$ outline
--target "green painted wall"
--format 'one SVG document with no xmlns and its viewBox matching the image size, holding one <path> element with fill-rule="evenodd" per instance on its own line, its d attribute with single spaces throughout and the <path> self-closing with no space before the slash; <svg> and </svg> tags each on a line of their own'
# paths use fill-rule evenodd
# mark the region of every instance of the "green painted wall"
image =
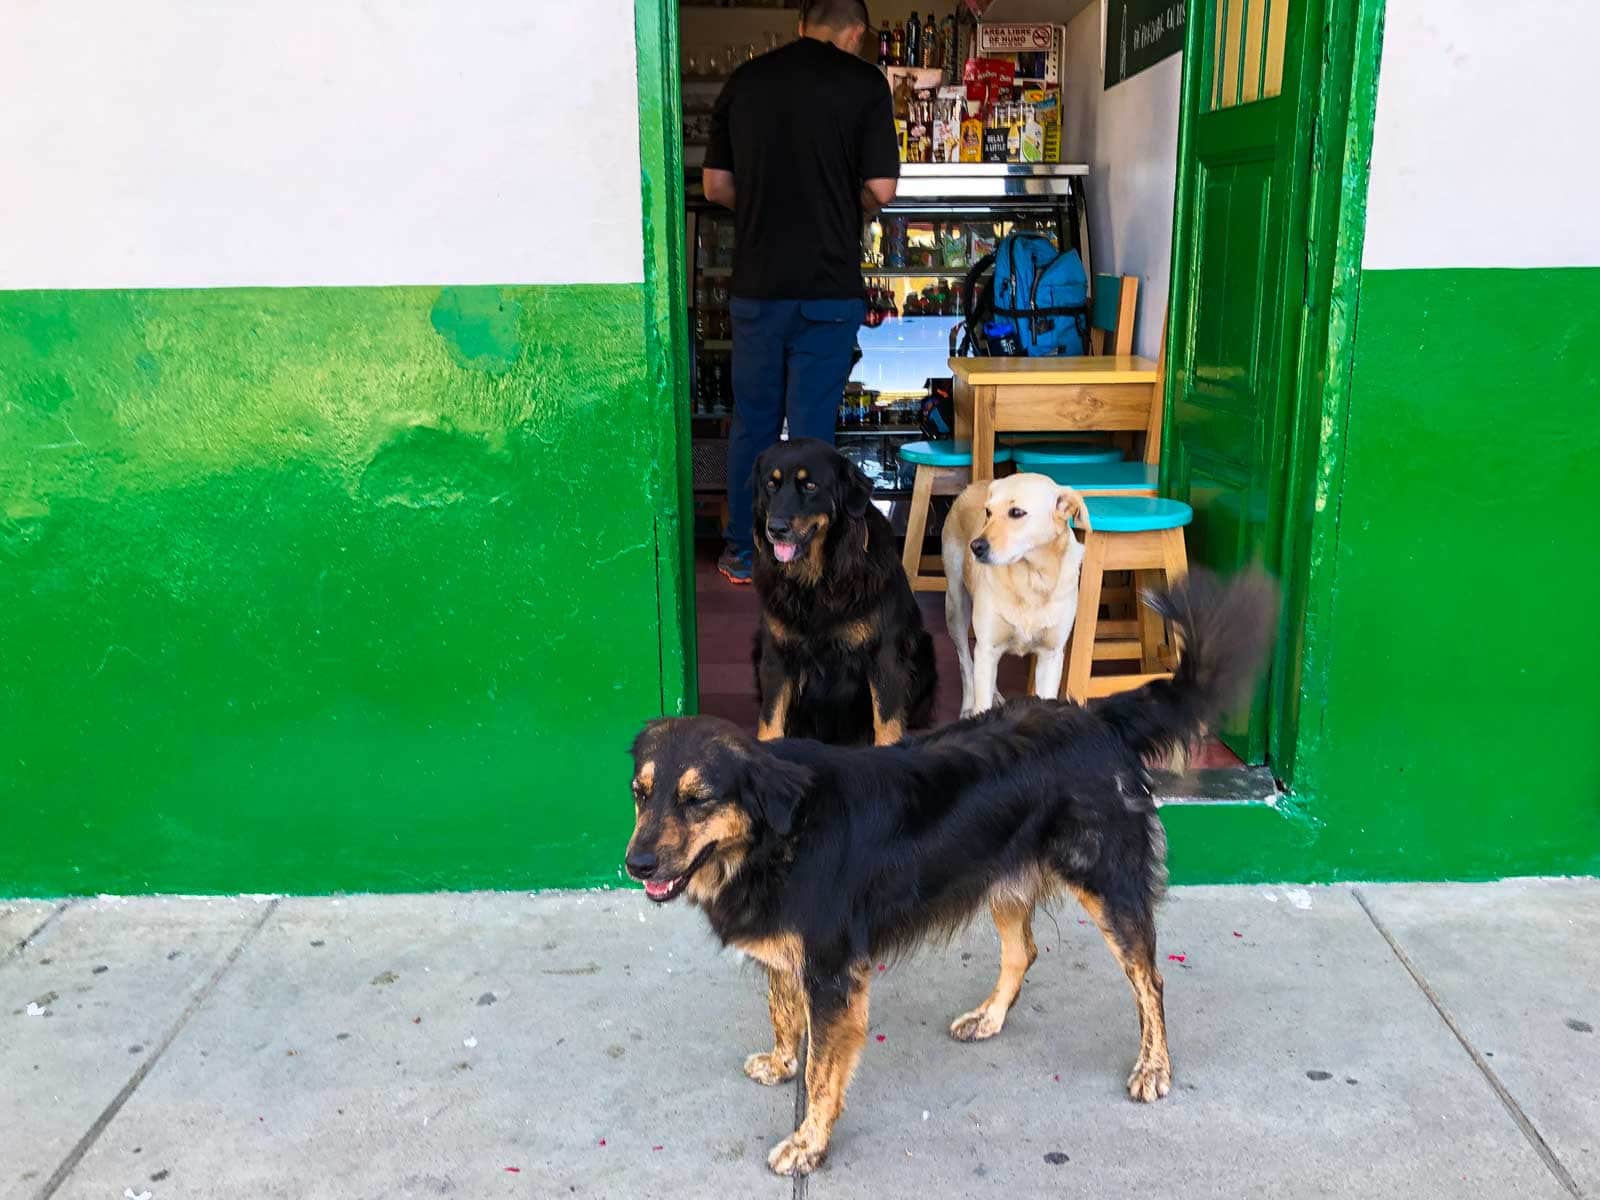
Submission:
<svg viewBox="0 0 1600 1200">
<path fill-rule="evenodd" d="M 1342 481 L 1333 496 L 1336 540 L 1316 674 L 1307 678 L 1296 786 L 1316 827 L 1314 840 L 1284 865 L 1294 873 L 1321 877 L 1452 878 L 1600 871 L 1600 694 L 1593 677 L 1600 655 L 1600 626 L 1591 615 L 1600 579 L 1591 509 L 1600 450 L 1600 366 L 1600 269 L 1365 271 L 1362 276 L 1349 407 L 1342 445 Z"/>
<path fill-rule="evenodd" d="M 545 886 L 613 881 L 630 814 L 623 793 L 606 786 L 638 721 L 682 706 L 681 673 L 663 672 L 657 579 L 677 572 L 675 541 L 659 562 L 656 532 L 677 519 L 671 455 L 660 465 L 660 380 L 647 384 L 645 288 L 617 286 L 0 293 L 0 893 L 303 891 Z"/>
</svg>

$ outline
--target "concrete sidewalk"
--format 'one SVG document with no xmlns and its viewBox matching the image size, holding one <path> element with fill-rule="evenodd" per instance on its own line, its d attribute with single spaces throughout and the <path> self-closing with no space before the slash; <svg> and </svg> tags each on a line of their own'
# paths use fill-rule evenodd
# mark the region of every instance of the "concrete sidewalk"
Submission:
<svg viewBox="0 0 1600 1200">
<path fill-rule="evenodd" d="M 996 938 L 984 922 L 953 944 L 886 969 L 873 991 L 871 1036 L 827 1165 L 804 1183 L 770 1176 L 764 1155 L 794 1122 L 796 1089 L 762 1089 L 740 1073 L 746 1053 L 770 1047 L 762 982 L 753 969 L 714 947 L 699 915 L 681 905 L 653 910 L 638 893 L 443 895 L 330 899 L 106 900 L 0 906 L 0 1197 L 120 1198 L 675 1197 L 1089 1196 L 1094 1197 L 1600 1197 L 1600 882 L 1566 879 L 1481 885 L 1176 888 L 1160 919 L 1176 1083 L 1167 1101 L 1141 1107 L 1122 1092 L 1138 1039 L 1132 998 L 1097 934 L 1070 905 L 1037 922 L 1042 955 L 1002 1036 L 986 1044 L 956 1045 L 944 1033 L 949 1019 L 985 995 L 996 967 Z"/>
</svg>

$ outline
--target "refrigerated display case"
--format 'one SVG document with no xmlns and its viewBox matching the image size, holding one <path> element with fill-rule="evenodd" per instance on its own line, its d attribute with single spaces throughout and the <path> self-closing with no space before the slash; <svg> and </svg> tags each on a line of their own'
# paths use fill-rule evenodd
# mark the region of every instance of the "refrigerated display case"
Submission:
<svg viewBox="0 0 1600 1200">
<path fill-rule="evenodd" d="M 1009 232 L 1026 229 L 1044 231 L 1059 246 L 1077 248 L 1092 280 L 1084 186 L 1089 169 L 1083 164 L 956 164 L 904 164 L 896 200 L 863 228 L 863 273 L 867 282 L 868 317 L 858 336 L 862 355 L 840 404 L 836 443 L 874 481 L 876 498 L 885 503 L 909 496 L 914 471 L 898 460 L 897 446 L 926 436 L 919 419 L 929 381 L 948 377 L 954 329 L 960 322 L 960 290 L 972 263 Z M 697 170 L 687 181 L 689 269 L 687 273 L 689 324 L 694 336 L 688 397 L 683 398 L 692 418 L 695 492 L 709 499 L 726 488 L 726 429 L 731 412 L 731 333 L 727 321 L 727 289 L 732 265 L 732 215 L 704 201 Z"/>
</svg>

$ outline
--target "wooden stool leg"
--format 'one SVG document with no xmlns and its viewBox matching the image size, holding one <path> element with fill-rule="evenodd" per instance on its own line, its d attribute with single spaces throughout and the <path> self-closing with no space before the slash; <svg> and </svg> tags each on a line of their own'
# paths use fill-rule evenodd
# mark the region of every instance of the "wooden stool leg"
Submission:
<svg viewBox="0 0 1600 1200">
<path fill-rule="evenodd" d="M 1089 678 L 1091 672 L 1106 553 L 1106 536 L 1090 533 L 1085 536 L 1085 553 L 1080 580 L 1078 609 L 1068 648 L 1068 658 L 1064 686 L 1065 696 L 1080 704 L 1087 703 Z"/>
<path fill-rule="evenodd" d="M 1162 663 L 1162 650 L 1166 640 L 1164 620 L 1154 611 L 1137 598 L 1147 590 L 1158 590 L 1162 587 L 1164 571 L 1155 570 L 1140 570 L 1135 573 L 1136 602 L 1141 650 L 1141 670 L 1147 674 L 1159 672 L 1166 669 Z"/>
<path fill-rule="evenodd" d="M 1186 546 L 1182 527 L 1163 531 L 1162 544 L 1162 556 L 1166 585 L 1170 588 L 1179 582 L 1187 573 Z M 1177 657 L 1181 650 L 1175 630 L 1166 654 L 1167 662 L 1165 670 L 1175 670 Z"/>
<path fill-rule="evenodd" d="M 934 469 L 920 463 L 917 467 L 907 520 L 907 527 L 903 555 L 903 568 L 910 586 L 916 591 L 921 562 L 923 543 L 931 501 L 934 476 Z"/>
</svg>

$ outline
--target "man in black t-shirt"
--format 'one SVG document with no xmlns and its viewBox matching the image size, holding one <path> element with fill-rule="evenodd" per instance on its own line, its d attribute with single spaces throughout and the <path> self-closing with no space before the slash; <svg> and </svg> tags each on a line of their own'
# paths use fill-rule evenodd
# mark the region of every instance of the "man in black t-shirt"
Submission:
<svg viewBox="0 0 1600 1200">
<path fill-rule="evenodd" d="M 753 548 L 751 476 L 757 456 L 778 439 L 785 416 L 790 435 L 831 441 L 865 306 L 860 264 L 862 220 L 894 198 L 900 162 L 890 91 L 881 72 L 856 55 L 870 25 L 863 0 L 812 0 L 804 5 L 797 41 L 746 63 L 734 72 L 716 102 L 703 175 L 705 197 L 735 212 L 736 241 L 730 305 L 734 346 L 732 368 L 735 410 L 728 463 L 730 526 L 718 570 L 733 583 L 749 583 Z"/>
</svg>

